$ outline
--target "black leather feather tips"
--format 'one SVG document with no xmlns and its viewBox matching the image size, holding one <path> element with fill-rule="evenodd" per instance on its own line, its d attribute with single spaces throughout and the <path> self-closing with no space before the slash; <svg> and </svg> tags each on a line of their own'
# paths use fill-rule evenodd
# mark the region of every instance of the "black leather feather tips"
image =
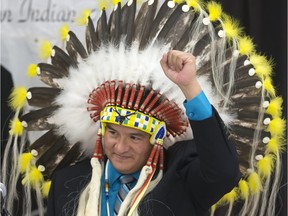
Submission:
<svg viewBox="0 0 288 216">
<path fill-rule="evenodd" d="M 49 122 L 49 118 L 58 107 L 56 106 L 51 106 L 36 110 L 35 110 L 23 115 L 24 116 L 20 117 L 20 120 L 25 129 L 29 131 L 37 131 L 48 130 L 53 128 L 53 122 L 52 124 L 50 120 Z"/>
<path fill-rule="evenodd" d="M 69 55 L 73 60 L 73 62 L 79 62 L 79 55 L 82 59 L 86 59 L 88 56 L 88 55 L 83 45 L 77 37 L 72 31 L 69 31 L 69 39 L 67 41 L 66 45 L 66 49 Z"/>
<path fill-rule="evenodd" d="M 57 88 L 41 87 L 34 87 L 27 90 L 27 100 L 30 106 L 45 107 L 51 106 L 53 103 L 56 97 L 60 94 L 61 90 L 62 89 Z"/>
<path fill-rule="evenodd" d="M 71 164 L 71 161 L 75 162 L 85 159 L 80 143 L 77 143 L 73 145 L 69 143 L 65 137 L 57 135 L 56 131 L 52 129 L 48 131 L 33 143 L 31 144 L 30 149 L 37 151 L 37 166 L 41 165 L 45 167 L 45 171 L 43 171 L 45 176 L 51 176 L 55 169 L 59 169 L 63 167 Z"/>
<path fill-rule="evenodd" d="M 110 33 L 109 38 L 109 40 L 113 42 L 116 45 L 114 46 L 118 46 L 120 41 L 121 31 L 121 27 L 120 22 L 121 24 L 121 3 L 118 3 L 115 7 L 113 11 L 111 13 L 108 24 L 108 29 Z"/>
<path fill-rule="evenodd" d="M 69 72 L 68 71 L 65 67 L 63 70 L 63 67 L 58 67 L 50 64 L 44 63 L 39 63 L 38 65 L 39 69 L 38 76 L 41 81 L 46 84 L 52 87 L 59 87 L 57 80 L 63 78 L 63 77 L 67 77 Z"/>
<path fill-rule="evenodd" d="M 88 19 L 88 24 L 86 30 L 86 45 L 88 54 L 90 54 L 94 51 L 96 51 L 97 47 L 97 39 L 95 29 L 93 22 L 89 16 Z"/>
<path fill-rule="evenodd" d="M 153 20 L 155 16 L 157 4 L 158 1 L 156 1 L 151 5 L 148 4 L 148 1 L 144 2 L 139 10 L 138 14 L 135 21 L 135 32 L 134 39 L 137 41 L 139 41 L 139 49 L 142 50 L 146 46 L 149 41 L 149 33 L 151 32 L 152 24 Z"/>
</svg>

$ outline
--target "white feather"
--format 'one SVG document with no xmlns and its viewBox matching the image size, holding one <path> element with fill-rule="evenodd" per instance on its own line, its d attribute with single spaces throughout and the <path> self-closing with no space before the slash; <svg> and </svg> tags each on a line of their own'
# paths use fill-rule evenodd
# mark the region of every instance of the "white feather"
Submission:
<svg viewBox="0 0 288 216">
<path fill-rule="evenodd" d="M 161 67 L 160 63 L 163 53 L 167 52 L 168 48 L 159 44 L 151 46 L 140 52 L 137 44 L 132 45 L 130 49 L 125 49 L 122 42 L 119 48 L 115 48 L 112 44 L 102 48 L 91 55 L 86 61 L 79 64 L 77 69 L 71 68 L 69 77 L 61 80 L 61 84 L 63 91 L 57 98 L 55 103 L 60 107 L 54 115 L 55 123 L 59 130 L 59 135 L 65 135 L 69 142 L 73 144 L 77 142 L 84 144 L 83 148 L 89 150 L 93 149 L 96 141 L 96 135 L 100 124 L 94 122 L 90 117 L 90 113 L 86 110 L 88 106 L 87 102 L 89 95 L 92 91 L 107 80 L 123 80 L 126 82 L 135 83 L 143 85 L 152 85 L 151 87 L 163 94 L 170 100 L 175 101 L 183 111 L 183 116 L 185 112 L 183 102 L 185 98 L 179 88 L 171 81 L 166 77 Z M 206 77 L 198 79 L 203 87 L 205 92 L 209 99 L 213 104 L 217 104 L 217 98 L 214 102 L 213 90 Z M 176 140 L 192 138 L 191 129 L 188 129 L 186 134 L 177 138 L 166 139 L 167 147 L 173 144 Z"/>
</svg>

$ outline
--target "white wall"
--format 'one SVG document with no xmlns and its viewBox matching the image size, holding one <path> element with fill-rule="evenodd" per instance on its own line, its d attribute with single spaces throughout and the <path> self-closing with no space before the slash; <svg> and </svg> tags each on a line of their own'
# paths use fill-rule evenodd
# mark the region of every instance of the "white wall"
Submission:
<svg viewBox="0 0 288 216">
<path fill-rule="evenodd" d="M 57 45 L 61 47 L 60 37 L 58 31 L 63 23 L 67 23 L 72 31 L 82 32 L 78 38 L 83 41 L 84 37 L 85 27 L 76 26 L 73 22 L 74 18 L 79 15 L 82 10 L 87 8 L 94 9 L 94 11 L 91 16 L 93 18 L 97 17 L 98 9 L 96 0 L 1 0 L 1 64 L 9 70 L 12 74 L 15 86 L 24 85 L 27 87 L 37 84 L 38 85 L 42 83 L 36 78 L 32 79 L 27 77 L 26 73 L 28 65 L 31 63 L 38 63 L 42 61 L 39 57 L 39 41 L 43 40 L 47 40 L 51 41 L 53 45 Z"/>
</svg>

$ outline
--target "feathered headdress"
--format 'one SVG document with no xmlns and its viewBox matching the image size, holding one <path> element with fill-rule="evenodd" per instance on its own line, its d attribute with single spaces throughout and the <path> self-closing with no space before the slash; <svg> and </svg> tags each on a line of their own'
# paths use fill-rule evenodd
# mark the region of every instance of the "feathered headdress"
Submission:
<svg viewBox="0 0 288 216">
<path fill-rule="evenodd" d="M 170 49 L 174 49 L 192 53 L 196 58 L 198 79 L 206 95 L 225 121 L 237 145 L 243 177 L 238 186 L 216 203 L 211 209 L 212 216 L 220 205 L 228 205 L 228 213 L 231 214 L 233 206 L 236 202 L 242 206 L 239 215 L 273 215 L 275 211 L 275 203 L 281 175 L 281 161 L 280 154 L 284 147 L 285 122 L 282 118 L 282 98 L 277 96 L 271 78 L 273 69 L 271 60 L 255 51 L 252 39 L 244 35 L 236 20 L 222 12 L 221 5 L 215 2 L 204 4 L 199 0 L 167 0 L 158 7 L 158 2 L 151 0 L 143 2 L 138 7 L 136 0 L 130 0 L 122 6 L 121 1 L 113 1 L 114 7 L 108 18 L 107 13 L 108 5 L 104 2 L 100 2 L 100 14 L 95 27 L 90 15 L 91 11 L 85 10 L 75 22 L 86 26 L 86 47 L 66 25 L 61 28 L 61 36 L 66 45 L 66 52 L 57 46 L 52 47 L 50 42 L 45 42 L 42 46 L 41 56 L 51 59 L 51 63 L 30 64 L 28 71 L 30 76 L 37 76 L 48 87 L 16 88 L 11 95 L 11 105 L 17 113 L 11 124 L 10 137 L 5 152 L 2 176 L 4 183 L 10 187 L 6 207 L 11 210 L 16 191 L 16 182 L 20 174 L 26 190 L 27 213 L 29 210 L 30 188 L 36 189 L 39 210 L 43 209 L 42 198 L 48 195 L 51 175 L 59 168 L 69 165 L 88 157 L 94 148 L 97 138 L 103 132 L 98 132 L 101 120 L 104 125 L 108 118 L 114 115 L 115 120 L 121 118 L 121 125 L 129 114 L 136 111 L 141 114 L 139 118 L 159 121 L 148 129 L 152 131 L 165 121 L 165 132 L 155 133 L 154 144 L 158 138 L 164 139 L 164 146 L 168 147 L 178 140 L 193 138 L 184 113 L 182 93 L 163 74 L 159 62 L 163 53 Z M 28 147 L 25 141 L 27 132 L 43 131 L 42 135 Z M 20 112 L 27 102 L 34 110 L 19 116 Z M 94 157 L 101 159 L 101 150 L 98 143 Z M 8 158 L 12 159 L 11 169 L 6 168 Z M 141 184 L 138 193 L 143 192 Z M 128 127 L 133 123 L 126 121 Z"/>
</svg>

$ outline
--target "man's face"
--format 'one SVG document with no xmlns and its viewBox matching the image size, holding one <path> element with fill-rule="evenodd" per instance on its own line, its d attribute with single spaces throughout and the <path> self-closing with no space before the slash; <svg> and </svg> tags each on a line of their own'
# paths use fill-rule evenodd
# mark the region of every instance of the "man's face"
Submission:
<svg viewBox="0 0 288 216">
<path fill-rule="evenodd" d="M 149 143 L 150 136 L 149 134 L 136 129 L 131 128 L 123 126 L 111 124 L 106 124 L 106 131 L 104 137 L 104 150 L 108 158 L 114 167 L 117 171 L 123 174 L 130 174 L 135 172 L 141 169 L 145 165 L 150 154 L 151 150 L 153 146 Z"/>
</svg>

